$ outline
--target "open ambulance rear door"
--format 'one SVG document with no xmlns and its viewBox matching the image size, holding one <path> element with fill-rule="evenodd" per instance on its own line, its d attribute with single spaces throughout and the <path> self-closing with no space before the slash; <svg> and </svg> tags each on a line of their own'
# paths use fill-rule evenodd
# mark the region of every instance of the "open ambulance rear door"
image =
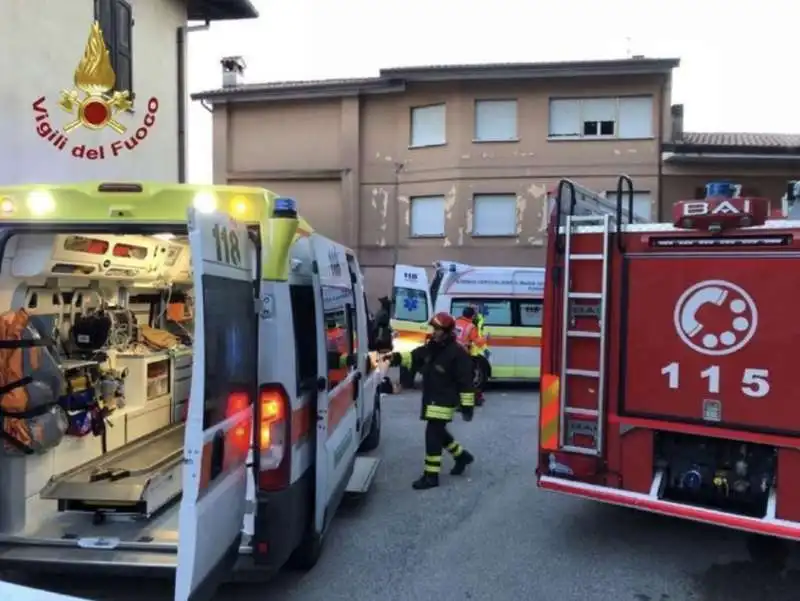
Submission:
<svg viewBox="0 0 800 601">
<path fill-rule="evenodd" d="M 433 314 L 433 306 L 431 300 L 427 274 L 424 268 L 415 266 L 397 264 L 394 270 L 393 295 L 393 309 L 391 325 L 396 335 L 394 343 L 394 350 L 400 352 L 409 351 L 424 343 L 429 330 L 428 323 Z"/>
<path fill-rule="evenodd" d="M 195 334 L 191 393 L 186 421 L 182 496 L 179 519 L 179 545 L 175 587 L 175 601 L 198 601 L 210 598 L 220 581 L 226 579 L 238 556 L 245 508 L 248 454 L 251 444 L 254 400 L 257 392 L 257 324 L 254 299 L 254 251 L 246 228 L 220 213 L 206 214 L 189 210 L 189 235 L 195 295 Z"/>
<path fill-rule="evenodd" d="M 352 472 L 360 440 L 357 432 L 359 383 L 363 376 L 363 365 L 351 360 L 352 365 L 344 365 L 341 358 L 348 355 L 355 359 L 356 331 L 357 325 L 355 292 L 344 248 L 317 234 L 311 234 L 310 241 L 316 265 L 314 277 L 315 296 L 322 301 L 322 322 L 325 326 L 328 349 L 322 346 L 319 358 L 320 366 L 327 366 L 327 388 L 319 392 L 317 401 L 315 501 L 315 528 L 317 535 L 322 535 L 330 522 L 344 493 Z"/>
</svg>

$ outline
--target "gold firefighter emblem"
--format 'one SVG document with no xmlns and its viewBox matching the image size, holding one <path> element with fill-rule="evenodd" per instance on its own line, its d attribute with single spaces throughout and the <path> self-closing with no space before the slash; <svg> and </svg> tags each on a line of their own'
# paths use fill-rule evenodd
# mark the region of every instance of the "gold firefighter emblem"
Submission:
<svg viewBox="0 0 800 601">
<path fill-rule="evenodd" d="M 75 71 L 73 81 L 76 89 L 62 90 L 58 104 L 63 110 L 78 118 L 63 127 L 64 132 L 68 133 L 82 126 L 92 130 L 100 130 L 108 126 L 119 134 L 123 134 L 127 128 L 114 118 L 119 112 L 132 109 L 129 91 L 112 91 L 116 82 L 116 77 L 99 23 L 95 21 L 92 26 L 83 56 Z M 83 92 L 83 99 L 79 92 Z"/>
</svg>

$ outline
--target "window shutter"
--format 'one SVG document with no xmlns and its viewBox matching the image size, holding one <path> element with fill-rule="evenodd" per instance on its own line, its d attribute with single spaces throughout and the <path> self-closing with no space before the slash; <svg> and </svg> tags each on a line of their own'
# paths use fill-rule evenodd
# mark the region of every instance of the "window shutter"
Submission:
<svg viewBox="0 0 800 601">
<path fill-rule="evenodd" d="M 517 217 L 516 194 L 480 194 L 474 196 L 473 230 L 472 236 L 506 236 L 517 235 Z"/>
<path fill-rule="evenodd" d="M 475 132 L 474 136 L 476 141 L 513 141 L 517 139 L 517 100 L 478 100 L 475 104 Z"/>
<path fill-rule="evenodd" d="M 549 130 L 550 136 L 577 136 L 581 134 L 582 130 L 582 124 L 580 118 L 580 101 L 575 99 L 556 99 L 550 101 L 549 114 Z"/>
<path fill-rule="evenodd" d="M 113 67 L 114 66 L 115 30 L 113 15 L 113 0 L 94 0 L 95 20 L 98 22 L 102 32 L 106 46 L 109 52 Z"/>
<path fill-rule="evenodd" d="M 114 53 L 115 58 L 114 65 L 116 76 L 116 84 L 115 89 L 122 91 L 127 90 L 133 96 L 132 49 L 132 37 L 133 19 L 130 5 L 125 0 L 114 0 L 115 4 L 114 17 L 114 26 L 116 47 Z"/>
<path fill-rule="evenodd" d="M 653 124 L 654 120 L 653 107 L 653 101 L 652 97 L 624 97 L 619 99 L 619 138 L 648 138 L 653 136 Z"/>
<path fill-rule="evenodd" d="M 410 224 L 410 232 L 411 236 L 443 236 L 445 233 L 445 198 L 442 196 L 425 196 L 423 197 L 412 197 L 410 200 L 411 207 Z"/>
</svg>

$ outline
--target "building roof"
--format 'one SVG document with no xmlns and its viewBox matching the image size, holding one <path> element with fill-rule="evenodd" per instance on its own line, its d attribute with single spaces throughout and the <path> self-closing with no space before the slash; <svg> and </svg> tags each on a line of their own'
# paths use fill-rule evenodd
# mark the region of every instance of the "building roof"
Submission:
<svg viewBox="0 0 800 601">
<path fill-rule="evenodd" d="M 250 0 L 188 0 L 188 20 L 211 21 L 232 20 L 258 18 L 259 14 L 255 7 Z"/>
<path fill-rule="evenodd" d="M 439 65 L 382 69 L 377 77 L 284 82 L 251 83 L 233 87 L 214 89 L 193 94 L 192 99 L 212 102 L 241 101 L 259 101 L 332 97 L 363 94 L 402 92 L 408 83 L 426 82 L 508 80 L 528 80 L 532 79 L 667 74 L 680 65 L 679 58 L 653 59 L 637 57 L 629 59 L 590 61 L 572 61 L 529 63 L 495 63 L 476 65 Z"/>
<path fill-rule="evenodd" d="M 760 133 L 716 132 L 687 132 L 683 134 L 683 138 L 679 145 L 713 146 L 738 147 L 775 147 L 779 148 L 786 147 L 800 147 L 800 134 Z"/>
<path fill-rule="evenodd" d="M 724 132 L 685 132 L 679 141 L 673 141 L 662 145 L 666 161 L 671 163 L 722 160 L 727 158 L 744 160 L 756 158 L 775 160 L 797 160 L 800 156 L 800 134 Z"/>
</svg>

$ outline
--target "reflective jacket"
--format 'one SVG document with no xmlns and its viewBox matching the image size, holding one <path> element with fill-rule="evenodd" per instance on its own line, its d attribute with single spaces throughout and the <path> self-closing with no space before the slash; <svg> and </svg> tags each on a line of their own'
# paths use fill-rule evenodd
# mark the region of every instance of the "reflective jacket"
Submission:
<svg viewBox="0 0 800 601">
<path fill-rule="evenodd" d="M 457 342 L 466 350 L 472 355 L 472 349 L 478 342 L 478 329 L 471 319 L 464 317 L 459 317 L 455 322 L 454 334 Z"/>
<path fill-rule="evenodd" d="M 485 333 L 484 316 L 479 312 L 474 316 L 473 322 L 477 329 L 478 339 L 474 347 L 473 356 L 480 356 L 484 354 L 488 347 L 487 341 Z"/>
<path fill-rule="evenodd" d="M 401 365 L 422 375 L 423 381 L 422 393 L 421 420 L 451 421 L 458 406 L 474 406 L 473 363 L 467 352 L 451 337 L 442 342 L 431 341 L 409 352 L 400 353 Z"/>
</svg>

